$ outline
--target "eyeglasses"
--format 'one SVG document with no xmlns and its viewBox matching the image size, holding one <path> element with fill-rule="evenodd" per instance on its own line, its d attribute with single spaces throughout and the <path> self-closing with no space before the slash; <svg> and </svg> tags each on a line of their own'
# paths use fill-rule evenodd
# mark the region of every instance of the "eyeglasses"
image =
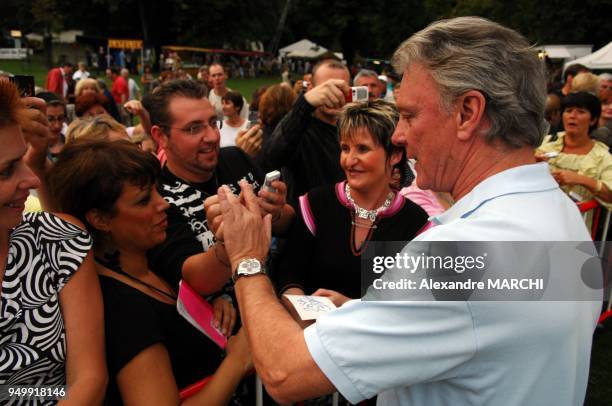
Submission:
<svg viewBox="0 0 612 406">
<path fill-rule="evenodd" d="M 61 116 L 47 116 L 47 119 L 50 123 L 55 121 L 60 122 L 64 122 L 66 118 L 64 115 L 59 115 Z"/>
<path fill-rule="evenodd" d="M 194 124 L 190 126 L 185 128 L 166 126 L 159 126 L 167 130 L 174 129 L 193 136 L 199 135 L 204 132 L 207 128 L 211 128 L 213 131 L 217 131 L 221 129 L 223 125 L 223 120 L 217 118 L 212 120 L 208 123 L 202 123 Z"/>
</svg>

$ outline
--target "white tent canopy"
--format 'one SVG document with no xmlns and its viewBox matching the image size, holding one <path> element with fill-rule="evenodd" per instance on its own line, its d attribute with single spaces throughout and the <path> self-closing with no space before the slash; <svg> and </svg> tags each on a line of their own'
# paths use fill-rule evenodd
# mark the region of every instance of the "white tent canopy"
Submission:
<svg viewBox="0 0 612 406">
<path fill-rule="evenodd" d="M 580 45 L 566 45 L 543 45 L 538 48 L 545 52 L 549 58 L 554 59 L 558 59 L 571 60 L 582 57 L 591 53 L 592 51 L 592 45 L 588 44 Z"/>
<path fill-rule="evenodd" d="M 577 59 L 570 61 L 565 64 L 564 69 L 570 65 L 579 63 L 591 69 L 598 70 L 612 70 L 612 41 L 605 46 L 593 53 Z"/>
<path fill-rule="evenodd" d="M 283 48 L 279 49 L 279 55 L 284 57 L 311 58 L 316 58 L 322 55 L 327 52 L 326 48 L 315 43 L 307 39 L 303 39 L 299 41 L 289 45 Z"/>
</svg>

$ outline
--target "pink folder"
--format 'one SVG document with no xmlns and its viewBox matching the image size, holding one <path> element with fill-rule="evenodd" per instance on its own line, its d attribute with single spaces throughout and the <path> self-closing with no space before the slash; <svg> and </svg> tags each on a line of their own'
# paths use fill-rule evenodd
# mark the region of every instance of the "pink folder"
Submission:
<svg viewBox="0 0 612 406">
<path fill-rule="evenodd" d="M 224 349 L 227 343 L 227 338 L 214 325 L 214 309 L 207 301 L 196 292 L 184 281 L 180 281 L 179 286 L 179 293 L 177 303 L 177 309 L 180 315 L 196 328 L 216 343 L 220 348 Z"/>
</svg>

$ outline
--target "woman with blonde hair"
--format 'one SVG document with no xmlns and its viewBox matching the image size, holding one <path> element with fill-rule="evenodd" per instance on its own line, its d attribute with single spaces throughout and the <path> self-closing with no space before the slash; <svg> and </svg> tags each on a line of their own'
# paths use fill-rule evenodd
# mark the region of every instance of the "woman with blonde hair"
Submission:
<svg viewBox="0 0 612 406">
<path fill-rule="evenodd" d="M 570 93 L 581 92 L 586 92 L 597 96 L 599 89 L 599 77 L 591 72 L 582 72 L 577 75 L 573 79 Z"/>
<path fill-rule="evenodd" d="M 78 98 L 78 97 L 88 93 L 95 94 L 103 95 L 102 89 L 99 87 L 97 79 L 88 78 L 86 79 L 82 79 L 77 82 L 75 89 L 75 97 Z"/>
<path fill-rule="evenodd" d="M 89 118 L 84 118 L 73 121 L 68 127 L 66 134 L 66 142 L 67 144 L 81 138 L 96 139 L 102 139 L 112 141 L 121 139 L 125 140 L 129 140 L 125 127 L 108 115 L 104 114 Z"/>
<path fill-rule="evenodd" d="M 370 241 L 410 241 L 424 228 L 428 217 L 423 209 L 392 189 L 393 172 L 396 167 L 404 177 L 408 172 L 404 151 L 392 144 L 391 139 L 399 118 L 398 112 L 391 103 L 380 100 L 368 102 L 350 103 L 343 108 L 338 121 L 340 149 L 340 165 L 347 179 L 334 185 L 315 188 L 299 198 L 300 209 L 289 234 L 287 247 L 280 260 L 278 275 L 279 293 L 296 294 L 311 294 L 320 288 L 336 291 L 347 297 L 356 298 L 361 297 L 361 256 Z"/>
</svg>

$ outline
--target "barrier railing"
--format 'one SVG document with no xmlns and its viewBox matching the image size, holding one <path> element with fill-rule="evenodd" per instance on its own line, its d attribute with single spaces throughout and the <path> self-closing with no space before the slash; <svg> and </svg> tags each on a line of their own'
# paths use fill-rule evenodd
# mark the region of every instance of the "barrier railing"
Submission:
<svg viewBox="0 0 612 406">
<path fill-rule="evenodd" d="M 586 223 L 589 212 L 593 211 L 593 218 L 591 226 L 591 236 L 593 240 L 595 240 L 599 227 L 602 209 L 606 211 L 601 237 L 599 238 L 600 244 L 598 253 L 601 258 L 604 256 L 606 247 L 606 242 L 609 229 L 612 212 L 599 204 L 596 200 L 592 199 L 587 201 L 576 203 Z M 608 305 L 605 313 L 609 318 L 612 307 L 612 289 L 608 298 L 607 297 Z"/>
</svg>

